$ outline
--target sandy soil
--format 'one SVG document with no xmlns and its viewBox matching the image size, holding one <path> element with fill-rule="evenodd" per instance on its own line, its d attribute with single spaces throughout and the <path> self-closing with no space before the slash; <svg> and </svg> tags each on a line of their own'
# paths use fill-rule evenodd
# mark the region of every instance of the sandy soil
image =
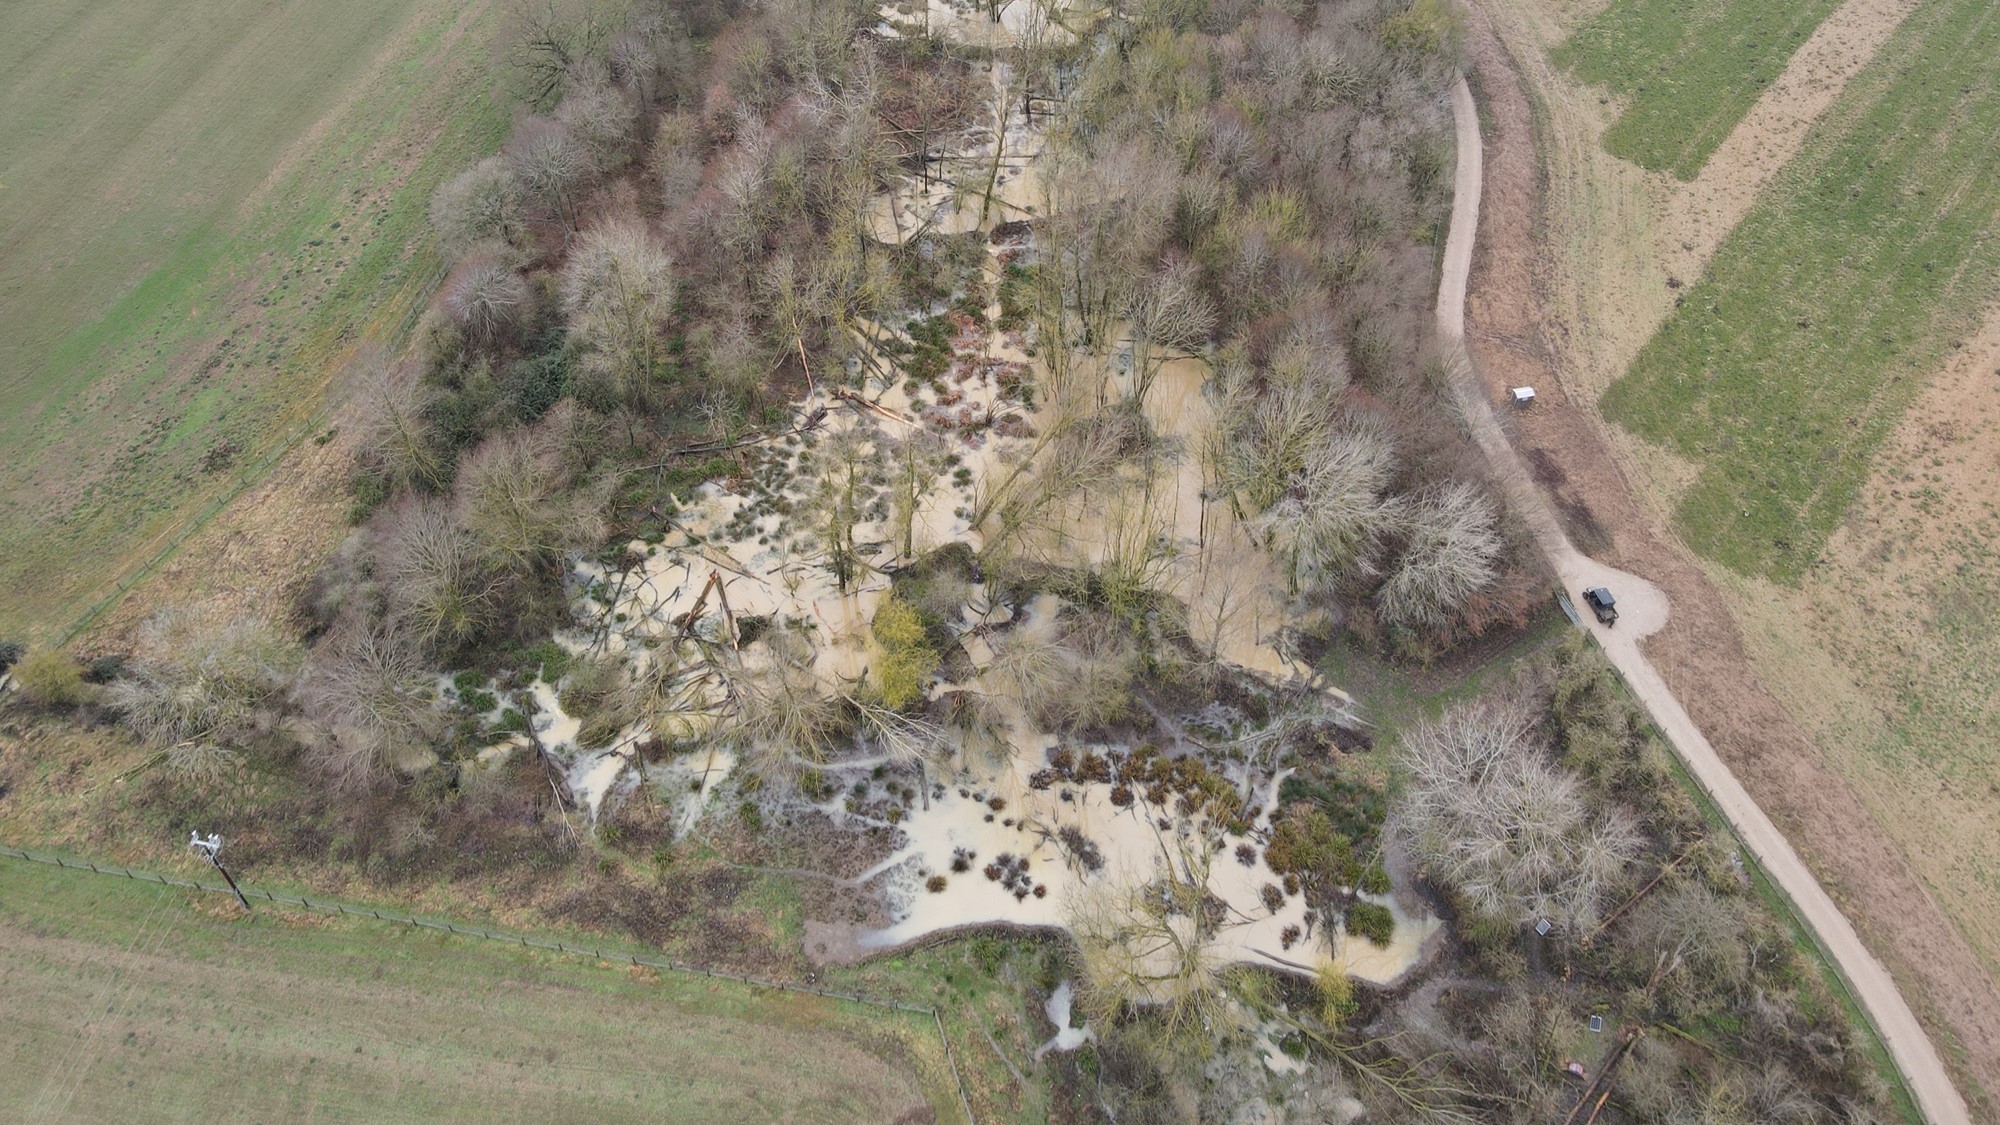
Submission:
<svg viewBox="0 0 2000 1125">
<path fill-rule="evenodd" d="M 1587 106 L 1549 96 L 1544 132 L 1538 134 L 1520 78 L 1558 89 L 1529 27 L 1505 7 L 1474 12 L 1470 51 L 1489 129 L 1479 255 L 1474 264 L 1468 302 L 1469 344 L 1490 394 L 1531 383 L 1542 393 L 1535 409 L 1509 417 L 1511 435 L 1578 539 L 1601 543 L 1600 558 L 1653 580 L 1672 599 L 1673 617 L 1644 647 L 1665 682 L 1744 785 L 1804 855 L 1835 901 L 1847 908 L 1869 947 L 1883 959 L 1983 1115 L 1995 1107 L 1977 1087 L 2000 1090 L 2000 993 L 1968 944 L 1932 898 L 1901 851 L 1873 825 L 1869 811 L 1753 672 L 1743 639 L 1726 602 L 1656 515 L 1639 504 L 1593 408 L 1600 381 L 1585 373 L 1623 370 L 1614 360 L 1637 344 L 1605 346 L 1604 337 L 1659 319 L 1647 307 L 1669 303 L 1656 296 L 1626 305 L 1627 324 L 1613 326 L 1582 313 L 1581 291 L 1599 283 L 1591 309 L 1613 308 L 1647 273 L 1630 238 L 1650 233 L 1644 178 L 1628 165 L 1596 175 L 1614 161 L 1595 147 L 1602 120 Z M 1597 256 L 1578 262 L 1579 246 Z"/>
</svg>

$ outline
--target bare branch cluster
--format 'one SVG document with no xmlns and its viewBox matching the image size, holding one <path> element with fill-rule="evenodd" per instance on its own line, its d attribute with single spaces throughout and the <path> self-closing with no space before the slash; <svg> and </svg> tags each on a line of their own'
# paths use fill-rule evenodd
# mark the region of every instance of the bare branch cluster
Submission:
<svg viewBox="0 0 2000 1125">
<path fill-rule="evenodd" d="M 444 183 L 435 191 L 430 204 L 430 219 L 441 246 L 449 257 L 463 256 L 482 243 L 494 241 L 511 245 L 522 236 L 524 220 L 520 186 L 513 167 L 500 157 L 487 157 Z"/>
<path fill-rule="evenodd" d="M 1622 809 L 1594 815 L 1576 778 L 1552 762 L 1525 707 L 1484 701 L 1457 706 L 1407 731 L 1397 756 L 1408 775 L 1408 787 L 1396 811 L 1396 826 L 1414 856 L 1435 880 L 1454 889 L 1475 912 L 1518 923 L 1545 918 L 1561 926 L 1581 928 L 1594 922 L 1609 890 L 1620 882 L 1641 844 L 1635 828 Z"/>
<path fill-rule="evenodd" d="M 140 739 L 167 752 L 169 765 L 179 772 L 209 781 L 258 734 L 269 729 L 285 705 L 284 696 L 300 663 L 297 647 L 264 621 L 248 616 L 221 619 L 184 607 L 170 607 L 157 612 L 140 630 L 138 643 L 122 674 L 108 689 L 108 701 Z"/>
<path fill-rule="evenodd" d="M 404 756 L 429 749 L 439 736 L 442 716 L 435 706 L 437 687 L 416 638 L 388 623 L 351 621 L 322 641 L 309 658 L 298 688 L 298 698 L 308 714 L 324 726 L 327 736 L 311 750 L 311 759 L 337 788 L 362 789 L 385 778 Z"/>
<path fill-rule="evenodd" d="M 1496 582 L 1502 546 L 1497 509 L 1478 487 L 1466 481 L 1455 481 L 1416 497 L 1405 509 L 1401 525 L 1405 548 L 1377 594 L 1377 604 L 1385 621 L 1423 629 L 1440 630 L 1467 601 Z"/>
</svg>

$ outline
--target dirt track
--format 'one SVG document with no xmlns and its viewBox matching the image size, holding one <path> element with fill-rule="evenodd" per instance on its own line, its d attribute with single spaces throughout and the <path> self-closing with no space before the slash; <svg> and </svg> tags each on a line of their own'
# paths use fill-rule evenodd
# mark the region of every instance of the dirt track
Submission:
<svg viewBox="0 0 2000 1125">
<path fill-rule="evenodd" d="M 1441 337 L 1465 360 L 1459 381 L 1468 425 L 1491 461 L 1516 510 L 1529 521 L 1564 586 L 1573 593 L 1588 585 L 1606 584 L 1617 594 L 1622 613 L 1617 629 L 1587 623 L 1698 782 L 1708 791 L 1743 841 L 1818 934 L 1882 1036 L 1928 1119 L 1938 1125 L 1969 1123 L 1972 1119 L 1935 1048 L 1892 978 L 1770 818 L 1737 779 L 1639 646 L 1640 639 L 1663 630 L 1668 620 L 1668 596 L 1653 583 L 1585 557 L 1572 546 L 1553 507 L 1502 430 L 1492 405 L 1497 391 L 1473 374 L 1470 351 L 1465 346 L 1466 300 L 1479 225 L 1484 159 L 1479 120 L 1469 87 L 1462 79 L 1452 91 L 1458 153 L 1454 210 L 1442 268 L 1437 315 Z"/>
</svg>

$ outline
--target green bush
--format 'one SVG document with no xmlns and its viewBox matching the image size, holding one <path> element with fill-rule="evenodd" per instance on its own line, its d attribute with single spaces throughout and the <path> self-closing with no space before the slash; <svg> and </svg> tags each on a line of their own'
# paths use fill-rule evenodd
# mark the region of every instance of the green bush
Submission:
<svg viewBox="0 0 2000 1125">
<path fill-rule="evenodd" d="M 1354 886 L 1361 877 L 1360 867 L 1353 857 L 1351 842 L 1336 831 L 1326 813 L 1314 805 L 1293 806 L 1278 823 L 1266 851 L 1266 862 L 1278 874 L 1295 874 L 1312 890 L 1328 890 L 1335 886 Z"/>
<path fill-rule="evenodd" d="M 1390 943 L 1394 927 L 1393 915 L 1386 906 L 1364 901 L 1357 901 L 1348 907 L 1345 918 L 1347 931 L 1352 935 L 1363 937 L 1379 947 L 1386 948 Z"/>
<path fill-rule="evenodd" d="M 1391 885 L 1390 878 L 1383 866 L 1378 863 L 1369 865 L 1363 870 L 1359 886 L 1362 891 L 1376 895 L 1383 895 L 1389 892 Z"/>
<path fill-rule="evenodd" d="M 572 659 L 569 653 L 552 640 L 525 650 L 521 662 L 522 670 L 531 670 L 547 683 L 555 685 L 567 672 Z"/>
<path fill-rule="evenodd" d="M 878 670 L 878 689 L 885 705 L 897 711 L 923 700 L 925 682 L 940 663 L 939 653 L 930 646 L 922 617 L 914 607 L 893 594 L 880 605 L 871 626 L 873 635 L 885 654 Z"/>
<path fill-rule="evenodd" d="M 49 650 L 29 655 L 14 667 L 13 672 L 23 697 L 31 703 L 47 707 L 65 707 L 80 704 L 87 698 L 87 688 L 80 668 L 74 659 L 62 652 Z"/>
<path fill-rule="evenodd" d="M 1446 60 L 1456 59 L 1463 37 L 1463 19 L 1456 7 L 1445 0 L 1415 0 L 1403 12 L 1384 20 L 1382 27 L 1383 44 L 1394 50 L 1434 54 Z"/>
</svg>

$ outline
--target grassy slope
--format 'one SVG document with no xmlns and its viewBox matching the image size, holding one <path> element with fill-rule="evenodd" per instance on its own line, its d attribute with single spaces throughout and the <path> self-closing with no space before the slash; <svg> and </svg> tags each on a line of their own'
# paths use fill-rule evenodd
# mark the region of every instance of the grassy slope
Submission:
<svg viewBox="0 0 2000 1125">
<path fill-rule="evenodd" d="M 84 4 L 76 0 L 23 0 L 0 10 L 0 238 L 0 492 L 1 633 L 52 634 L 205 500 L 223 493 L 256 453 L 298 433 L 328 379 L 362 339 L 392 334 L 438 268 L 422 245 L 424 202 L 435 180 L 494 142 L 504 122 L 490 92 L 493 4 L 419 0 L 274 5 L 257 0 Z M 239 450 L 233 471 L 203 472 L 203 455 L 225 442 Z"/>
<path fill-rule="evenodd" d="M 243 919 L 226 899 L 9 861 L 0 869 L 0 1061 L 0 1108 L 50 1120 L 301 1120 L 316 1116 L 361 1120 L 876 1120 L 925 1104 L 903 1046 L 935 1051 L 935 1030 L 925 1018 L 667 974 L 656 980 L 563 957 L 385 924 L 267 910 Z"/>
<path fill-rule="evenodd" d="M 1804 42 L 1841 0 L 1617 0 L 1574 33 L 1552 56 L 1559 65 L 1571 67 L 1583 81 L 1606 86 L 1631 99 L 1618 119 L 1604 134 L 1606 150 L 1647 168 L 1691 179 Z"/>
<path fill-rule="evenodd" d="M 1668 445 L 1703 468 L 1675 515 L 1693 548 L 1739 571 L 1796 582 L 1849 507 L 1876 451 L 1911 397 L 2000 284 L 2000 87 L 2000 9 L 1987 0 L 1933 0 L 1906 21 L 1720 249 L 1707 274 L 1602 401 L 1606 414 L 1647 439 Z"/>
</svg>

